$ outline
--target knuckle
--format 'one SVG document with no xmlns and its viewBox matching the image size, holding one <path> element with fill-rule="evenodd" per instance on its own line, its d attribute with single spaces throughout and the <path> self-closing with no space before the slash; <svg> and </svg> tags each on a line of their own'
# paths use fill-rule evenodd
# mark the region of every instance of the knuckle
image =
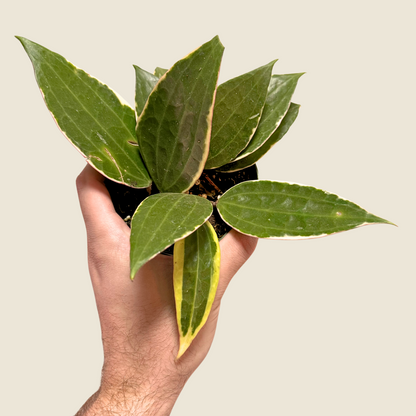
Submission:
<svg viewBox="0 0 416 416">
<path fill-rule="evenodd" d="M 242 257 L 246 260 L 252 255 L 255 250 L 256 247 L 258 242 L 258 239 L 254 237 L 250 237 L 245 235 L 240 238 L 240 242 L 239 249 L 241 257 Z"/>
<path fill-rule="evenodd" d="M 76 186 L 78 193 L 84 189 L 86 185 L 85 175 L 84 175 L 82 171 L 77 177 L 76 180 Z"/>
</svg>

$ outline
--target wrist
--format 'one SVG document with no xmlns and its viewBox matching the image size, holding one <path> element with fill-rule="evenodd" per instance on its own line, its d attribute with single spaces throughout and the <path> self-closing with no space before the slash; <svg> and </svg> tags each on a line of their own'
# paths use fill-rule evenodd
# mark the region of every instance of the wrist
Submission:
<svg viewBox="0 0 416 416">
<path fill-rule="evenodd" d="M 85 404 L 76 416 L 111 416 L 115 415 L 120 416 L 169 416 L 183 386 L 176 383 L 161 383 L 150 385 L 150 383 L 138 383 L 133 380 L 126 380 L 116 383 L 103 381 L 100 388 Z"/>
<path fill-rule="evenodd" d="M 170 415 L 172 409 L 182 389 L 177 386 L 145 385 L 136 385 L 130 381 L 126 381 L 118 386 L 111 386 L 111 388 L 104 390 L 102 385 L 100 397 L 101 403 L 105 404 L 113 410 L 117 410 L 121 415 L 130 416 L 166 416 Z"/>
</svg>

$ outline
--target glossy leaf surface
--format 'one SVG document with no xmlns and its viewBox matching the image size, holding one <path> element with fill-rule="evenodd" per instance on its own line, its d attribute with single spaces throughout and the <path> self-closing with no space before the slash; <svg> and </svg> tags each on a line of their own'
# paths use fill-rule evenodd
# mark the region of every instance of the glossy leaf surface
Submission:
<svg viewBox="0 0 416 416">
<path fill-rule="evenodd" d="M 135 107 L 137 116 L 140 116 L 151 92 L 157 83 L 159 79 L 158 77 L 146 71 L 135 65 L 133 65 L 135 70 L 136 79 L 135 102 Z"/>
<path fill-rule="evenodd" d="M 270 137 L 278 127 L 289 108 L 290 102 L 296 87 L 298 80 L 303 73 L 298 74 L 272 75 L 264 108 L 257 130 L 248 145 L 235 159 L 236 160 L 243 158 L 252 153 L 262 146 Z"/>
<path fill-rule="evenodd" d="M 229 164 L 222 166 L 216 170 L 227 172 L 232 172 L 240 170 L 253 165 L 270 150 L 272 146 L 278 142 L 287 132 L 298 116 L 300 105 L 291 103 L 289 109 L 281 122 L 279 126 L 276 130 L 266 142 L 258 149 L 254 152 L 243 158 Z"/>
<path fill-rule="evenodd" d="M 219 279 L 220 255 L 220 249 L 217 235 L 211 224 L 207 221 L 191 235 L 175 243 L 174 254 L 174 287 L 178 327 L 180 335 L 180 346 L 177 358 L 181 357 L 205 323 L 210 312 L 217 288 Z"/>
<path fill-rule="evenodd" d="M 242 233 L 263 238 L 299 239 L 317 237 L 351 229 L 363 225 L 374 223 L 390 223 L 367 212 L 354 203 L 342 199 L 337 196 L 309 186 L 260 180 L 243 182 L 228 190 L 218 201 L 217 208 L 222 218 L 231 226 Z"/>
<path fill-rule="evenodd" d="M 271 73 L 275 60 L 271 63 L 223 83 L 218 87 L 214 110 L 211 141 L 208 158 L 205 167 L 207 169 L 217 168 L 230 162 L 247 146 L 254 134 L 260 120 L 262 114 L 266 99 L 271 77 Z"/>
<path fill-rule="evenodd" d="M 190 188 L 201 174 L 208 154 L 212 120 L 213 106 L 219 69 L 224 48 L 217 37 L 211 40 L 175 64 L 169 71 L 164 74 L 150 95 L 146 105 L 138 121 L 137 134 L 140 150 L 150 174 L 160 191 L 165 192 L 183 192 Z"/>
<path fill-rule="evenodd" d="M 158 78 L 159 78 L 165 74 L 168 70 L 163 68 L 157 67 L 156 66 L 154 73 L 154 75 Z"/>
<path fill-rule="evenodd" d="M 35 72 L 36 79 L 46 104 L 58 126 L 71 143 L 85 156 L 90 164 L 104 175 L 113 180 L 134 187 L 141 188 L 149 186 L 151 182 L 150 178 L 145 168 L 137 147 L 131 144 L 136 142 L 135 129 L 135 111 L 126 104 L 110 89 L 99 81 L 73 65 L 60 55 L 24 38 L 18 37 L 31 59 Z"/>
<path fill-rule="evenodd" d="M 133 279 L 136 273 L 142 265 L 175 242 L 187 236 L 200 226 L 208 219 L 212 212 L 212 204 L 207 200 L 197 196 L 186 194 L 171 194 L 166 193 L 162 194 L 151 195 L 140 204 L 132 218 L 130 243 L 131 247 L 130 255 L 131 277 Z"/>
</svg>

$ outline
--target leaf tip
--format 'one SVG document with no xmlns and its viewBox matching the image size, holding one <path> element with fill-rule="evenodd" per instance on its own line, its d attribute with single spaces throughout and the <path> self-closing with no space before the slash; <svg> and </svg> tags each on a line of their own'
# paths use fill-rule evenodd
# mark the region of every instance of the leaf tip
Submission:
<svg viewBox="0 0 416 416">
<path fill-rule="evenodd" d="M 135 278 L 135 276 L 138 270 L 138 268 L 136 267 L 131 266 L 130 273 L 130 280 L 133 282 Z"/>
<path fill-rule="evenodd" d="M 15 35 L 15 37 L 22 45 L 26 50 L 26 44 L 29 42 L 28 39 L 25 38 L 21 36 Z"/>
<path fill-rule="evenodd" d="M 176 360 L 179 360 L 187 350 L 191 344 L 192 340 L 193 339 L 187 336 L 183 337 L 181 335 L 180 339 L 180 343 L 179 350 L 177 355 Z"/>
<path fill-rule="evenodd" d="M 390 221 L 380 218 L 378 219 L 382 220 L 378 222 L 388 225 L 391 225 L 397 227 L 398 227 L 398 225 Z"/>
<path fill-rule="evenodd" d="M 15 35 L 15 37 L 22 45 L 25 49 L 35 44 L 36 45 L 35 43 L 26 38 L 21 36 Z"/>
<path fill-rule="evenodd" d="M 377 216 L 373 214 L 369 214 L 370 218 L 367 221 L 367 223 L 372 224 L 370 223 L 377 224 L 381 224 L 392 225 L 396 227 L 399 227 L 394 223 L 392 222 L 383 218 Z"/>
<path fill-rule="evenodd" d="M 270 68 L 270 70 L 272 70 L 275 64 L 278 60 L 279 59 L 275 59 L 273 60 L 264 66 L 264 68 Z"/>
<path fill-rule="evenodd" d="M 208 45 L 214 45 L 214 47 L 219 47 L 221 51 L 221 55 L 222 54 L 225 48 L 221 41 L 218 34 L 209 41 L 203 45 L 201 46 Z"/>
<path fill-rule="evenodd" d="M 217 36 L 216 34 L 216 37 L 215 35 L 211 41 L 214 41 L 218 43 L 223 46 L 221 41 L 218 34 Z"/>
<path fill-rule="evenodd" d="M 297 73 L 293 74 L 293 76 L 296 82 L 297 83 L 300 78 L 307 73 L 305 72 L 299 72 L 301 73 Z"/>
</svg>

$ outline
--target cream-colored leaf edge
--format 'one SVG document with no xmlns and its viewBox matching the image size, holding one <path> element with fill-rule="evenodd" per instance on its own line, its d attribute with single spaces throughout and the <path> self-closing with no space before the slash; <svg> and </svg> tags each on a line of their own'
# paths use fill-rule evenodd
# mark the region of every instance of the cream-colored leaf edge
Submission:
<svg viewBox="0 0 416 416">
<path fill-rule="evenodd" d="M 218 81 L 221 68 L 221 62 L 220 65 L 217 76 L 216 87 L 214 91 L 212 103 L 210 107 L 206 118 L 208 126 L 205 143 L 205 148 L 202 157 L 199 169 L 194 176 L 191 183 L 185 190 L 181 191 L 183 193 L 187 192 L 195 183 L 201 175 L 204 169 L 209 153 L 210 142 L 212 127 L 212 122 L 214 107 L 218 85 Z M 155 93 L 156 93 L 159 88 L 161 83 L 171 71 L 175 66 L 179 62 L 181 62 L 187 59 L 198 50 L 207 43 L 211 42 L 215 39 L 218 39 L 219 45 L 222 46 L 224 52 L 224 47 L 217 35 L 209 41 L 202 45 L 196 48 L 178 61 L 161 76 L 151 92 L 140 115 L 137 117 L 136 126 L 136 132 L 139 123 L 148 106 L 150 96 Z"/>
<path fill-rule="evenodd" d="M 41 87 L 37 84 L 41 94 L 43 100 L 47 109 L 59 130 L 63 135 L 78 152 L 85 158 L 86 162 L 105 177 L 109 179 L 114 182 L 128 186 L 134 189 L 142 189 L 148 187 L 153 182 L 149 180 L 148 184 L 142 188 L 132 187 L 129 183 L 122 180 L 118 180 L 114 178 L 109 176 L 96 166 L 93 161 L 94 157 L 88 156 L 82 152 L 80 148 L 74 144 L 72 140 L 68 136 L 64 130 L 60 127 L 57 120 L 55 116 L 46 103 L 45 95 Z M 83 69 L 74 64 L 63 56 L 53 51 L 49 51 L 60 56 L 69 64 L 78 70 L 83 72 L 90 78 L 96 80 L 98 83 L 107 88 L 114 94 L 119 101 L 122 106 L 130 108 L 135 114 L 135 111 L 124 98 L 106 84 L 99 79 L 95 77 L 88 73 Z M 29 55 L 30 61 L 35 73 L 36 73 L 34 65 Z"/>
<path fill-rule="evenodd" d="M 371 223 L 365 222 L 353 228 L 348 230 L 344 230 L 332 233 L 325 233 L 308 236 L 295 236 L 285 235 L 281 237 L 259 237 L 266 240 L 307 240 L 320 238 L 337 234 L 359 228 L 365 226 L 370 225 L 385 224 L 397 226 L 397 225 L 380 217 L 379 218 L 385 222 Z M 298 185 L 304 187 L 312 187 L 325 193 L 329 195 L 334 195 L 341 199 L 346 201 L 351 202 L 351 201 L 336 194 L 314 187 L 310 185 L 306 185 L 294 182 L 267 180 L 262 179 L 260 180 L 254 180 L 242 182 L 240 183 L 257 182 L 273 182 L 291 185 Z M 225 220 L 217 206 L 217 210 L 222 220 L 232 228 L 236 230 L 242 234 L 250 236 L 260 238 L 255 235 L 243 232 L 236 227 Z M 238 186 L 240 184 L 237 184 L 222 195 L 218 199 L 218 200 L 226 194 L 230 190 Z M 361 209 L 369 213 L 369 212 L 357 204 L 353 203 Z M 375 215 L 373 214 L 370 213 L 370 215 Z"/>
</svg>

